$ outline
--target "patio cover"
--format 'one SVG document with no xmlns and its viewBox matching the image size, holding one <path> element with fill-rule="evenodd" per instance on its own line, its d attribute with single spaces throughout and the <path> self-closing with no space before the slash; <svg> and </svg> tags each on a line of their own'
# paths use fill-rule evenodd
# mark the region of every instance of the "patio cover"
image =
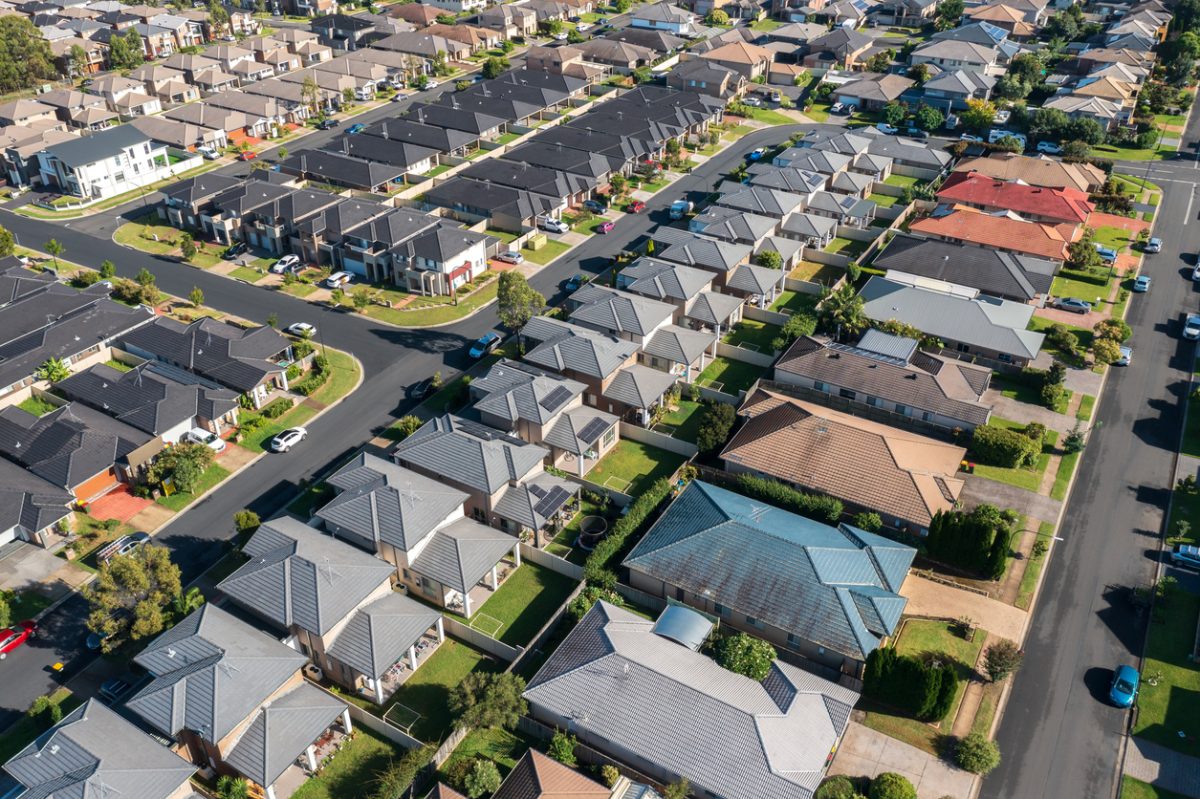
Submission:
<svg viewBox="0 0 1200 799">
<path fill-rule="evenodd" d="M 518 544 L 518 538 L 464 517 L 436 531 L 410 568 L 464 594 L 481 580 L 504 555 Z"/>
<path fill-rule="evenodd" d="M 327 651 L 330 656 L 349 665 L 361 673 L 376 679 L 400 659 L 439 618 L 439 612 L 400 593 L 392 593 L 377 600 L 358 610 Z"/>
<path fill-rule="evenodd" d="M 588 449 L 596 449 L 595 444 L 604 433 L 619 422 L 619 417 L 595 408 L 581 406 L 565 412 L 553 424 L 543 437 L 544 442 L 581 457 Z"/>
<path fill-rule="evenodd" d="M 495 508 L 497 515 L 519 523 L 533 530 L 539 530 L 578 490 L 578 485 L 546 473 L 542 473 L 533 478 L 507 488 L 497 501 Z"/>
<path fill-rule="evenodd" d="M 346 708 L 340 700 L 317 687 L 306 682 L 260 710 L 225 761 L 245 777 L 264 787 L 269 786 L 331 725 Z"/>
</svg>

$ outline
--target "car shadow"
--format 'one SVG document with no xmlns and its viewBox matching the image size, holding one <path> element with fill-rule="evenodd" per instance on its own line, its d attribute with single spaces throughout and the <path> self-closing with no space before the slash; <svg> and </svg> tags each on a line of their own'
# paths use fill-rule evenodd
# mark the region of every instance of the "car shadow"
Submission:
<svg viewBox="0 0 1200 799">
<path fill-rule="evenodd" d="M 1113 668 L 1091 667 L 1084 674 L 1084 684 L 1093 698 L 1097 701 L 1109 705 L 1109 693 L 1114 673 Z"/>
</svg>

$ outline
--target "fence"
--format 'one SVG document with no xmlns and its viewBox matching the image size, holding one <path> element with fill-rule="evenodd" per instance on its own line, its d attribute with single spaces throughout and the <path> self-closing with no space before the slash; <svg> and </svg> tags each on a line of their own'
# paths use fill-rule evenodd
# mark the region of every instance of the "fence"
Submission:
<svg viewBox="0 0 1200 799">
<path fill-rule="evenodd" d="M 737 396 L 706 387 L 693 384 L 697 386 L 702 399 L 736 406 L 740 406 L 745 392 L 740 390 Z"/>
<path fill-rule="evenodd" d="M 852 258 L 847 256 L 835 253 L 827 253 L 820 250 L 810 249 L 805 251 L 805 260 L 821 264 L 839 267 L 843 269 L 847 268 Z"/>
<path fill-rule="evenodd" d="M 766 368 L 772 367 L 776 359 L 776 352 L 768 353 L 760 352 L 718 341 L 716 347 L 717 356 Z"/>
<path fill-rule="evenodd" d="M 583 567 L 525 543 L 520 543 L 519 550 L 522 558 L 542 567 L 546 568 L 570 579 L 579 581 L 583 579 L 584 572 Z"/>
<path fill-rule="evenodd" d="M 609 487 L 598 484 L 586 479 L 567 473 L 563 473 L 562 476 L 571 481 L 583 487 L 584 489 L 609 496 L 610 500 L 620 508 L 626 507 L 633 502 L 634 498 L 630 495 Z"/>
<path fill-rule="evenodd" d="M 405 749 L 416 749 L 424 746 L 422 742 L 408 735 L 401 730 L 359 706 L 330 691 L 320 684 L 310 680 L 309 683 L 346 704 L 352 723 L 366 728 Z"/>
<path fill-rule="evenodd" d="M 509 665 L 507 671 L 516 671 L 523 668 L 525 659 L 538 656 L 548 643 L 564 620 L 571 602 L 584 590 L 585 584 L 580 582 L 550 618 L 532 639 L 520 658 Z"/>
<path fill-rule="evenodd" d="M 790 319 L 790 315 L 759 308 L 748 304 L 743 306 L 744 312 L 744 318 L 751 320 L 763 322 L 768 324 L 783 325 Z"/>
<path fill-rule="evenodd" d="M 618 583 L 615 590 L 623 597 L 634 604 L 654 611 L 658 613 L 662 612 L 669 604 L 665 599 L 644 592 L 622 583 Z"/>
<path fill-rule="evenodd" d="M 621 438 L 652 446 L 689 458 L 697 455 L 698 449 L 693 443 L 629 423 L 621 420 L 619 428 Z"/>
<path fill-rule="evenodd" d="M 891 185 L 877 180 L 872 186 L 871 193 L 887 196 L 900 197 L 904 195 L 905 187 Z"/>
<path fill-rule="evenodd" d="M 448 615 L 443 615 L 444 623 L 447 634 L 451 635 L 507 663 L 511 663 L 520 656 L 523 649 L 511 646 L 481 632 Z"/>
<path fill-rule="evenodd" d="M 879 230 L 874 228 L 860 228 L 849 226 L 839 224 L 836 228 L 836 236 L 852 240 L 866 242 L 872 242 L 879 236 Z"/>
<path fill-rule="evenodd" d="M 917 178 L 923 180 L 931 181 L 936 179 L 941 175 L 941 171 L 926 168 L 894 163 L 892 169 L 892 174 Z"/>
<path fill-rule="evenodd" d="M 820 283 L 793 278 L 789 276 L 784 279 L 784 288 L 789 291 L 814 295 L 820 295 L 826 290 L 826 286 Z M 846 275 L 843 275 L 827 288 L 832 291 L 840 287 L 847 280 Z"/>
<path fill-rule="evenodd" d="M 439 767 L 446 762 L 460 743 L 470 734 L 472 728 L 465 726 L 460 726 L 455 728 L 441 744 L 435 752 L 432 761 L 435 767 Z"/>
</svg>

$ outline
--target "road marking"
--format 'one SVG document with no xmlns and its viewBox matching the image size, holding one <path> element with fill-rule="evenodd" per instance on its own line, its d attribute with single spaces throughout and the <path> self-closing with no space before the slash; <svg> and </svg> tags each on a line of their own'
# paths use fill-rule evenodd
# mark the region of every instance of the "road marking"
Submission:
<svg viewBox="0 0 1200 799">
<path fill-rule="evenodd" d="M 1193 190 L 1189 195 L 1188 203 L 1183 222 L 1184 226 L 1190 222 L 1191 216 L 1191 211 L 1195 196 L 1196 191 L 1194 187 Z"/>
</svg>

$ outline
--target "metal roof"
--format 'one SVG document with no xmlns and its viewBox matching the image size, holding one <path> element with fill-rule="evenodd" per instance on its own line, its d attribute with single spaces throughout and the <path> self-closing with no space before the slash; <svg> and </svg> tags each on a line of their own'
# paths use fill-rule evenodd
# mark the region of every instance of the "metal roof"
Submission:
<svg viewBox="0 0 1200 799">
<path fill-rule="evenodd" d="M 450 415 L 445 415 L 431 420 L 397 445 L 393 455 L 403 465 L 407 464 L 443 479 L 449 479 L 490 495 L 512 481 L 519 481 L 540 464 L 547 453 L 546 449 L 481 424 Z"/>
<path fill-rule="evenodd" d="M 411 569 L 446 586 L 465 594 L 483 578 L 505 555 L 519 544 L 519 539 L 502 531 L 479 523 L 471 519 L 462 518 L 438 530 L 411 564 Z"/>
<path fill-rule="evenodd" d="M 436 622 L 440 615 L 438 611 L 396 591 L 358 609 L 347 625 L 340 631 L 327 651 L 328 655 L 352 667 L 364 675 L 377 679 L 402 657 Z"/>
<path fill-rule="evenodd" d="M 713 622 L 698 612 L 685 606 L 670 603 L 662 612 L 653 627 L 653 632 L 676 642 L 698 653 L 714 626 Z"/>
<path fill-rule="evenodd" d="M 226 763 L 258 785 L 271 786 L 338 717 L 347 707 L 342 701 L 313 684 L 302 682 L 298 686 L 261 709 L 224 759 Z"/>
</svg>

